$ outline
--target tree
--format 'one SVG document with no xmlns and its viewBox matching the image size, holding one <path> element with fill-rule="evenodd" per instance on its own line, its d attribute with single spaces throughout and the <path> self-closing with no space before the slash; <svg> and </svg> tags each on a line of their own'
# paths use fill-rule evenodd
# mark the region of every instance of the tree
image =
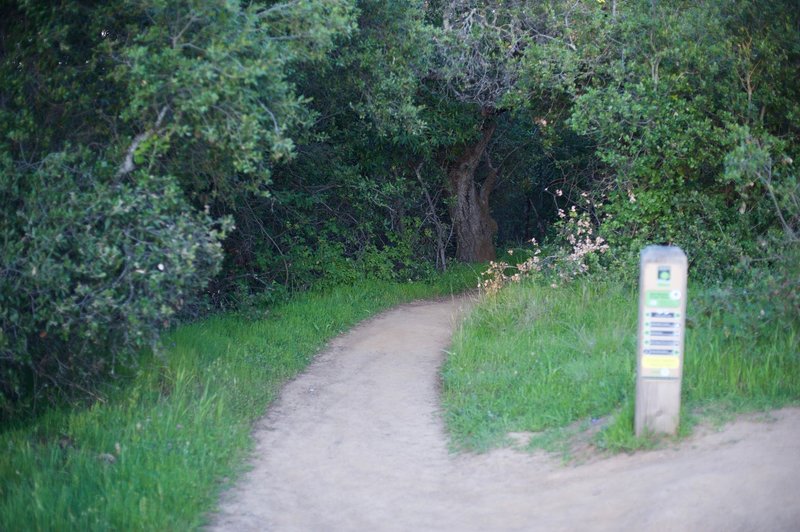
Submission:
<svg viewBox="0 0 800 532">
<path fill-rule="evenodd" d="M 456 256 L 459 260 L 471 262 L 495 259 L 494 237 L 497 232 L 497 224 L 490 214 L 489 201 L 497 176 L 497 171 L 486 157 L 486 150 L 496 129 L 497 104 L 513 85 L 515 78 L 514 46 L 513 13 L 498 13 L 494 4 L 477 5 L 473 2 L 453 0 L 441 6 L 441 32 L 438 40 L 439 68 L 436 77 L 445 91 L 461 102 L 478 108 L 479 120 L 476 135 L 463 145 L 447 165 L 446 173 L 448 189 L 451 197 L 450 214 L 455 229 L 457 246 Z M 476 173 L 482 160 L 486 162 L 488 171 L 482 184 L 476 183 Z"/>
<path fill-rule="evenodd" d="M 497 130 L 499 115 L 508 112 L 514 114 L 524 110 L 539 114 L 554 99 L 551 94 L 521 94 L 519 83 L 525 72 L 525 60 L 530 50 L 550 42 L 556 42 L 574 48 L 571 18 L 581 16 L 584 10 L 578 3 L 514 1 L 479 2 L 472 0 L 450 0 L 438 5 L 441 28 L 437 42 L 439 54 L 434 81 L 444 93 L 471 108 L 478 125 L 470 139 L 458 147 L 453 147 L 454 156 L 449 159 L 446 172 L 451 196 L 451 214 L 457 237 L 457 258 L 466 261 L 492 260 L 495 255 L 494 237 L 498 228 L 490 212 L 489 201 L 502 168 L 494 164 L 488 148 Z M 532 123 L 532 130 L 539 126 Z"/>
<path fill-rule="evenodd" d="M 431 28 L 423 22 L 422 2 L 388 2 L 365 0 L 356 3 L 357 18 L 350 34 L 340 36 L 328 60 L 300 64 L 293 71 L 290 79 L 307 103 L 311 124 L 293 135 L 296 156 L 274 165 L 268 197 L 251 196 L 234 212 L 239 229 L 228 242 L 227 279 L 221 279 L 218 288 L 222 293 L 227 282 L 255 290 L 275 282 L 299 288 L 351 280 L 360 276 L 415 278 L 427 272 L 435 254 L 427 200 L 414 171 L 432 150 L 431 129 L 424 119 L 424 103 L 419 96 L 422 77 L 429 69 Z M 423 171 L 427 188 L 435 181 Z"/>
<path fill-rule="evenodd" d="M 734 186 L 725 176 L 724 160 L 740 140 L 736 132 L 741 125 L 787 137 L 796 147 L 797 131 L 786 118 L 797 114 L 797 89 L 790 72 L 797 63 L 797 18 L 787 4 L 773 3 L 756 6 L 725 0 L 701 3 L 667 2 L 621 6 L 615 16 L 599 20 L 603 31 L 581 32 L 588 41 L 581 49 L 593 52 L 571 62 L 582 68 L 590 64 L 592 75 L 570 91 L 574 96 L 571 123 L 575 130 L 597 142 L 597 158 L 602 162 L 604 178 L 597 183 L 608 200 L 603 232 L 613 248 L 633 252 L 648 242 L 677 243 L 686 249 L 698 274 L 719 279 L 727 269 L 745 259 L 763 253 L 756 243 L 777 224 L 763 189 Z M 567 58 L 563 50 L 552 55 Z"/>
<path fill-rule="evenodd" d="M 289 133 L 308 121 L 307 104 L 288 79 L 292 67 L 325 57 L 337 35 L 348 33 L 352 20 L 352 5 L 338 0 L 243 5 L 233 1 L 121 0 L 97 4 L 74 2 L 37 3 L 20 0 L 0 7 L 0 46 L 4 47 L 0 75 L 4 89 L 0 104 L 0 163 L 2 167 L 2 266 L 0 278 L 0 411 L 7 412 L 42 397 L 90 390 L 96 378 L 132 361 L 141 346 L 151 344 L 179 310 L 205 286 L 221 265 L 220 241 L 230 227 L 224 215 L 240 198 L 265 193 L 274 163 L 292 156 L 293 144 Z"/>
</svg>

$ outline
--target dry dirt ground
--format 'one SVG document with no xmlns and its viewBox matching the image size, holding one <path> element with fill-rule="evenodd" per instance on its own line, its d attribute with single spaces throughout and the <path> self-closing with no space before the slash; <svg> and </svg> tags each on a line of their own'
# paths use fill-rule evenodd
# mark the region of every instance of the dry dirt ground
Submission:
<svg viewBox="0 0 800 532">
<path fill-rule="evenodd" d="M 305 373 L 290 383 L 256 429 L 257 446 L 252 459 L 252 470 L 224 495 L 218 512 L 210 517 L 212 530 L 409 531 L 416 530 L 493 531 L 497 530 L 758 531 L 800 530 L 800 409 L 786 409 L 772 413 L 769 420 L 740 420 L 719 430 L 699 430 L 691 438 L 656 451 L 596 458 L 578 466 L 564 465 L 560 459 L 506 448 L 481 455 L 449 453 L 438 397 L 438 373 L 458 315 L 470 303 L 465 299 L 409 304 L 380 315 L 334 341 Z"/>
</svg>

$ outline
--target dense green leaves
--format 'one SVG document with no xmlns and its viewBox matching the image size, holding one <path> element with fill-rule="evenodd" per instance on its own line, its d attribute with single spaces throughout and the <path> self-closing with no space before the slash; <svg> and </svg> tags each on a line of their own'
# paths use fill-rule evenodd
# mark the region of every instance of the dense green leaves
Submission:
<svg viewBox="0 0 800 532">
<path fill-rule="evenodd" d="M 0 278 L 0 362 L 0 414 L 6 414 L 15 406 L 50 395 L 50 390 L 65 393 L 90 389 L 94 377 L 128 364 L 135 350 L 153 343 L 188 298 L 218 269 L 222 252 L 219 241 L 224 233 L 215 229 L 207 216 L 190 210 L 173 178 L 139 175 L 135 185 L 102 183 L 94 178 L 91 168 L 81 167 L 80 154 L 54 153 L 47 157 L 35 171 L 21 173 L 6 164 L 0 176 L 3 204 L 14 207 L 0 230 L 3 269 Z"/>
<path fill-rule="evenodd" d="M 0 408 L 6 413 L 39 398 L 90 390 L 95 377 L 127 364 L 136 349 L 155 340 L 174 314 L 218 273 L 222 257 L 220 242 L 230 227 L 226 213 L 244 198 L 267 194 L 273 165 L 294 155 L 292 133 L 310 122 L 314 114 L 289 78 L 294 68 L 323 60 L 337 37 L 351 30 L 354 12 L 351 3 L 339 0 L 242 5 L 237 1 L 118 0 L 111 2 L 10 2 L 2 6 L 0 79 L 4 88 L 0 106 L 0 154 L 2 158 L 2 305 L 0 347 Z"/>
<path fill-rule="evenodd" d="M 725 159 L 738 149 L 741 127 L 753 131 L 755 136 L 783 136 L 785 150 L 797 150 L 797 130 L 791 118 L 797 114 L 796 69 L 799 47 L 796 15 L 785 3 L 745 3 L 725 0 L 698 3 L 668 2 L 603 5 L 591 16 L 573 20 L 577 37 L 571 44 L 556 39 L 528 51 L 529 67 L 525 83 L 530 95 L 550 93 L 553 101 L 568 99 L 568 122 L 573 129 L 596 144 L 595 157 L 601 165 L 593 180 L 595 193 L 605 202 L 603 232 L 618 257 L 630 264 L 629 257 L 648 242 L 676 243 L 687 249 L 696 273 L 716 279 L 729 273 L 730 266 L 767 252 L 754 244 L 776 226 L 776 212 L 763 188 L 747 190 L 725 177 Z M 784 178 L 797 180 L 790 170 L 783 172 Z"/>
</svg>

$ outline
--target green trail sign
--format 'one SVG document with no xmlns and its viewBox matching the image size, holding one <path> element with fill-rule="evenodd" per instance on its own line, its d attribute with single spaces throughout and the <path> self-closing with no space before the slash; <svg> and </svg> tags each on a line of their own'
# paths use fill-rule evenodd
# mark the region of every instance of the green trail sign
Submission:
<svg viewBox="0 0 800 532">
<path fill-rule="evenodd" d="M 671 246 L 649 246 L 642 251 L 640 256 L 639 319 L 637 357 L 637 380 L 635 422 L 635 431 L 638 436 L 646 431 L 674 434 L 679 423 L 681 383 L 683 364 L 688 259 L 680 248 Z"/>
</svg>

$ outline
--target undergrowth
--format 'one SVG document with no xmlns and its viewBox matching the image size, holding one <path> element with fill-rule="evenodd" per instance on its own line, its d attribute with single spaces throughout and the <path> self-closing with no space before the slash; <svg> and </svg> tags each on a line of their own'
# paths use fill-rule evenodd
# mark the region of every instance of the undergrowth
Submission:
<svg viewBox="0 0 800 532">
<path fill-rule="evenodd" d="M 290 302 L 259 311 L 257 315 L 225 314 L 180 327 L 163 339 L 164 351 L 160 356 L 148 356 L 117 392 L 87 408 L 55 410 L 29 423 L 5 428 L 0 433 L 0 530 L 185 530 L 201 526 L 208 511 L 214 507 L 220 490 L 241 471 L 251 443 L 252 422 L 262 415 L 284 381 L 301 371 L 329 339 L 376 312 L 405 301 L 459 292 L 475 286 L 478 274 L 469 268 L 455 269 L 429 283 L 362 282 L 357 285 L 297 296 Z"/>
</svg>

